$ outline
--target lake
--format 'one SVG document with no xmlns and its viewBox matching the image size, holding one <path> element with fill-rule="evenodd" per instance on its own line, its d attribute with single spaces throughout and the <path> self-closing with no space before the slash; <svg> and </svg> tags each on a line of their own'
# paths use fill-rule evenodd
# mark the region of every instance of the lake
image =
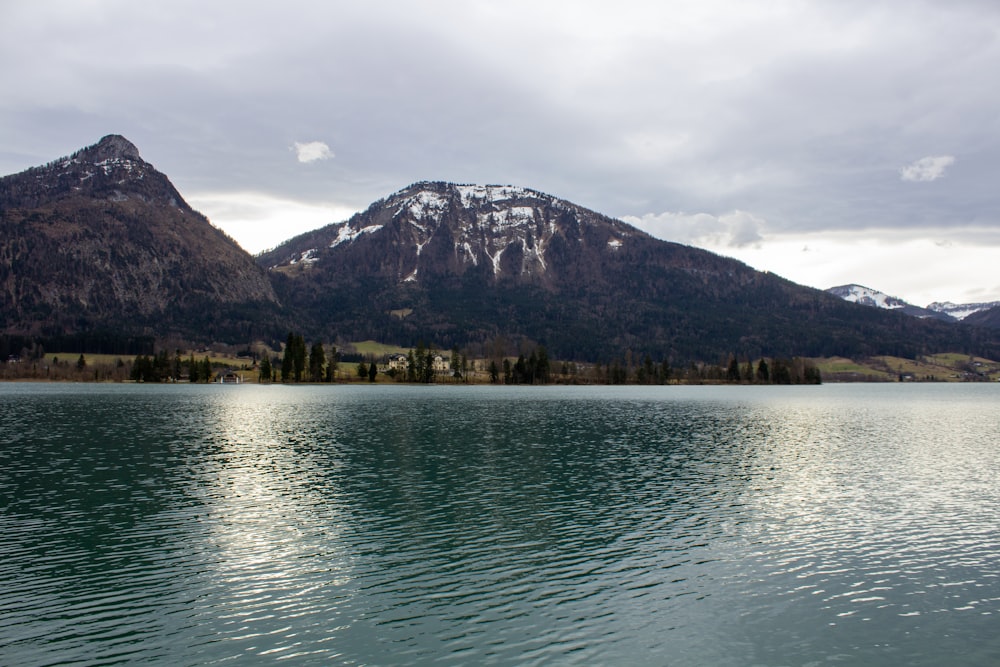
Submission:
<svg viewBox="0 0 1000 667">
<path fill-rule="evenodd" d="M 434 665 L 1000 665 L 1000 385 L 833 385 L 798 387 L 221 386 L 0 384 L 0 665 L 215 664 Z"/>
</svg>

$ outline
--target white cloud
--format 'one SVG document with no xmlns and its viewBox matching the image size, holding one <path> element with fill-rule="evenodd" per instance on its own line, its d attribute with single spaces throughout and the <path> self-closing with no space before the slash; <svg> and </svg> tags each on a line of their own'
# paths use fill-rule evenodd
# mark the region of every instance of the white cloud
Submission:
<svg viewBox="0 0 1000 667">
<path fill-rule="evenodd" d="M 658 238 L 693 245 L 740 248 L 756 244 L 762 240 L 761 228 L 767 224 L 763 219 L 745 211 L 736 210 L 718 217 L 707 213 L 688 214 L 683 212 L 667 212 L 659 214 L 646 214 L 640 217 L 624 215 L 621 219 L 641 229 Z"/>
<path fill-rule="evenodd" d="M 189 204 L 206 215 L 213 224 L 237 240 L 244 249 L 255 254 L 276 246 L 292 237 L 350 217 L 357 211 L 346 205 L 335 203 L 311 204 L 255 192 L 215 192 L 186 196 Z"/>
<path fill-rule="evenodd" d="M 739 248 L 707 244 L 700 247 L 738 259 L 759 270 L 767 270 L 799 283 L 821 289 L 843 284 L 858 283 L 895 295 L 915 305 L 924 306 L 934 301 L 953 301 L 959 303 L 996 299 L 1000 294 L 992 279 L 958 282 L 953 279 L 956 266 L 961 266 L 964 274 L 975 276 L 992 276 L 1000 239 L 999 232 L 985 234 L 977 230 L 940 229 L 933 232 L 929 238 L 913 238 L 908 230 L 870 229 L 863 232 L 797 232 L 769 234 L 760 243 Z M 947 242 L 941 243 L 946 234 Z"/>
<path fill-rule="evenodd" d="M 334 154 L 326 143 L 319 141 L 312 141 L 303 143 L 295 142 L 292 149 L 296 152 L 298 161 L 302 163 L 309 163 L 320 160 L 325 160 L 334 157 Z"/>
<path fill-rule="evenodd" d="M 936 180 L 943 176 L 946 169 L 955 162 L 955 157 L 948 155 L 942 155 L 940 156 L 930 156 L 924 157 L 907 166 L 903 167 L 900 171 L 901 180 L 912 182 L 928 182 Z"/>
</svg>

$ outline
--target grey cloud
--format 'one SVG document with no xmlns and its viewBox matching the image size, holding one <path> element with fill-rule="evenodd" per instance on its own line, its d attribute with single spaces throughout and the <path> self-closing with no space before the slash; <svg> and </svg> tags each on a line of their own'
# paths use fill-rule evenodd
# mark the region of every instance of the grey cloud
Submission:
<svg viewBox="0 0 1000 667">
<path fill-rule="evenodd" d="M 609 214 L 640 219 L 654 211 L 710 211 L 727 243 L 754 244 L 768 232 L 890 228 L 925 230 L 947 224 L 998 227 L 994 166 L 1000 158 L 1000 93 L 993 84 L 1000 59 L 1000 11 L 992 2 L 910 3 L 904 13 L 891 2 L 779 3 L 762 8 L 736 2 L 607 3 L 405 3 L 191 3 L 161 7 L 108 0 L 82 9 L 75 3 L 22 3 L 12 11 L 0 57 L 25 65 L 0 71 L 0 171 L 7 173 L 57 157 L 110 132 L 124 133 L 184 191 L 260 190 L 285 199 L 340 202 L 359 207 L 417 179 L 513 183 L 543 190 Z M 962 156 L 930 189 L 901 181 L 902 168 L 921 156 Z M 287 157 L 289 145 L 320 140 L 336 149 L 336 159 L 315 161 L 308 170 Z M 721 221 L 723 211 L 751 211 L 754 219 Z M 937 162 L 912 174 L 930 178 L 945 173 Z"/>
</svg>

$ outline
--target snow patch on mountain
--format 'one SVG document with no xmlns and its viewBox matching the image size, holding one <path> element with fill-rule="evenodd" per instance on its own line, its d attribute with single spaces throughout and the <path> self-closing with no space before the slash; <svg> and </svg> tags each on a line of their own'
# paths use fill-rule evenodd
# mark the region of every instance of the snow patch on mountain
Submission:
<svg viewBox="0 0 1000 667">
<path fill-rule="evenodd" d="M 992 302 L 986 302 L 959 304 L 951 302 L 935 302 L 928 305 L 927 309 L 949 315 L 955 319 L 962 320 L 974 313 L 1000 306 L 1000 301 L 994 301 Z"/>
<path fill-rule="evenodd" d="M 830 288 L 826 291 L 845 300 L 868 306 L 891 310 L 901 310 L 910 315 L 923 318 L 931 317 L 948 321 L 962 320 L 974 313 L 1000 306 L 1000 302 L 991 302 L 958 304 L 951 302 L 935 302 L 930 304 L 925 308 L 918 307 L 874 289 L 855 284 L 849 284 Z"/>
<path fill-rule="evenodd" d="M 417 220 L 422 220 L 427 218 L 439 223 L 443 211 L 448 207 L 448 200 L 437 193 L 424 190 L 420 192 L 415 196 L 405 201 L 397 211 L 397 215 L 406 209 L 412 217 Z"/>
<path fill-rule="evenodd" d="M 503 253 L 507 246 L 496 251 L 495 255 L 490 255 L 488 251 L 486 251 L 492 262 L 493 267 L 493 271 L 495 276 L 500 274 L 500 263 L 501 257 Z"/>
<path fill-rule="evenodd" d="M 535 212 L 534 207 L 520 206 L 515 207 L 504 208 L 485 214 L 478 214 L 477 221 L 483 227 L 488 227 L 491 231 L 496 232 L 506 228 L 520 226 L 533 221 Z"/>
<path fill-rule="evenodd" d="M 958 304 L 951 302 L 934 302 L 924 308 L 910 304 L 898 298 L 889 296 L 881 292 L 859 285 L 853 284 L 831 288 L 826 291 L 846 300 L 873 307 L 900 311 L 908 315 L 920 318 L 932 318 L 950 322 L 962 320 L 975 313 L 995 307 L 1000 306 L 1000 302 L 993 302 Z"/>
<path fill-rule="evenodd" d="M 854 284 L 831 287 L 826 291 L 847 301 L 888 310 L 902 309 L 908 305 L 905 301 L 865 286 Z"/>
<path fill-rule="evenodd" d="M 466 241 L 461 243 L 456 243 L 456 249 L 461 251 L 467 255 L 474 266 L 478 266 L 478 258 L 473 249 L 470 243 Z"/>
<path fill-rule="evenodd" d="M 289 261 L 289 264 L 294 265 L 300 263 L 307 264 L 312 264 L 319 261 L 319 257 L 316 256 L 318 252 L 318 248 L 313 248 L 300 253 L 299 258 L 294 258 Z"/>
<path fill-rule="evenodd" d="M 370 225 L 360 229 L 352 229 L 347 222 L 341 224 L 337 237 L 330 243 L 329 247 L 332 248 L 346 242 L 352 242 L 361 235 L 366 233 L 370 234 L 382 229 L 383 225 Z"/>
<path fill-rule="evenodd" d="M 472 208 L 485 202 L 496 203 L 516 198 L 531 196 L 532 194 L 529 190 L 513 186 L 481 185 L 459 185 L 454 187 L 459 194 L 464 208 Z"/>
</svg>

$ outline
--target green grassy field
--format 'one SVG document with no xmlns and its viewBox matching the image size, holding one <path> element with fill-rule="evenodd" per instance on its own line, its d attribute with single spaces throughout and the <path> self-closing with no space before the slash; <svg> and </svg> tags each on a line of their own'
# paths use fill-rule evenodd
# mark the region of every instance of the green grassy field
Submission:
<svg viewBox="0 0 1000 667">
<path fill-rule="evenodd" d="M 351 345 L 358 354 L 380 357 L 390 354 L 405 354 L 409 352 L 410 348 L 405 348 L 397 346 L 380 343 L 370 340 L 352 343 Z"/>
<path fill-rule="evenodd" d="M 890 356 L 878 356 L 860 360 L 852 360 L 843 358 L 813 359 L 814 363 L 820 369 L 825 381 L 879 380 L 886 381 L 897 381 L 902 377 L 908 380 L 958 382 L 973 379 L 987 379 L 993 381 L 1000 379 L 1000 362 L 978 357 L 955 353 L 943 353 L 912 359 Z"/>
<path fill-rule="evenodd" d="M 83 354 L 86 365 L 116 365 L 119 359 L 124 362 L 133 360 L 135 356 L 127 355 L 89 354 Z M 47 363 L 54 364 L 54 363 L 76 365 L 80 357 L 80 353 L 57 353 L 46 353 L 44 358 Z"/>
</svg>

